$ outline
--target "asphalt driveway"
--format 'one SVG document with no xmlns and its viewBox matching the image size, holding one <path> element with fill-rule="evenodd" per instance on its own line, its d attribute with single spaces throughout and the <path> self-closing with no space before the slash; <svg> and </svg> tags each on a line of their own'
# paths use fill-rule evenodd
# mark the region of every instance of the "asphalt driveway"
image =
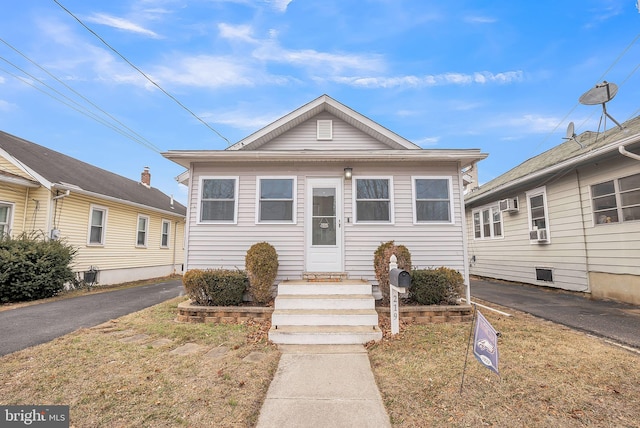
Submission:
<svg viewBox="0 0 640 428">
<path fill-rule="evenodd" d="M 590 299 L 588 295 L 563 291 L 530 285 L 524 285 L 495 281 L 471 279 L 471 291 L 472 301 L 478 299 L 521 311 L 576 329 L 634 348 L 640 349 L 640 306 L 609 301 Z"/>
<path fill-rule="evenodd" d="M 91 327 L 102 323 L 157 304 L 178 296 L 185 293 L 180 279 L 153 284 L 107 292 L 93 294 L 7 310 L 0 312 L 0 356 L 4 355 L 52 340 L 58 337 L 81 328 Z"/>
</svg>

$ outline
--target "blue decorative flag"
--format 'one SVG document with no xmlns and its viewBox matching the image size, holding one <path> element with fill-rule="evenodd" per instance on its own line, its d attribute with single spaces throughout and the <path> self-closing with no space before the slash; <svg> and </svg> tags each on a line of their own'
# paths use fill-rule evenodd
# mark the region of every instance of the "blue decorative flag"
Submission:
<svg viewBox="0 0 640 428">
<path fill-rule="evenodd" d="M 477 310 L 477 315 L 474 338 L 473 352 L 478 361 L 491 370 L 499 375 L 498 366 L 498 359 L 497 332 L 480 312 Z"/>
</svg>

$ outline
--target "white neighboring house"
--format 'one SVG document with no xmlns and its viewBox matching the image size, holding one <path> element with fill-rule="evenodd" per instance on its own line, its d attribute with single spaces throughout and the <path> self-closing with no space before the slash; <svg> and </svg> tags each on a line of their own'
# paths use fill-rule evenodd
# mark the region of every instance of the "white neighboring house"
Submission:
<svg viewBox="0 0 640 428">
<path fill-rule="evenodd" d="M 444 266 L 459 270 L 468 282 L 465 223 L 463 219 L 463 169 L 487 156 L 476 149 L 460 150 L 432 150 L 423 149 L 328 96 L 323 95 L 224 150 L 170 151 L 162 155 L 188 169 L 179 179 L 188 180 L 186 268 L 244 268 L 245 253 L 256 242 L 267 241 L 276 248 L 280 264 L 277 281 L 301 278 L 304 273 L 332 272 L 345 273 L 351 278 L 376 281 L 373 266 L 374 251 L 383 242 L 391 240 L 408 247 L 414 265 L 422 268 Z"/>
<path fill-rule="evenodd" d="M 466 215 L 469 238 L 470 273 L 474 275 L 590 293 L 594 297 L 640 304 L 640 155 L 640 118 L 635 118 L 623 124 L 623 130 L 617 127 L 602 133 L 586 132 L 527 161 L 466 195 Z"/>
</svg>

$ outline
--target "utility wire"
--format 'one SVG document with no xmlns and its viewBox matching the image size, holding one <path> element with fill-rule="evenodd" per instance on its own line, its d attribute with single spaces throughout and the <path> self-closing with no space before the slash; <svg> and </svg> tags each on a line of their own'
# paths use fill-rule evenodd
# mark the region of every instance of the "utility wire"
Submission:
<svg viewBox="0 0 640 428">
<path fill-rule="evenodd" d="M 100 36 L 77 17 L 57 0 L 52 0 L 72 17 L 88 31 L 101 41 L 106 46 L 142 75 L 147 80 L 186 111 L 225 141 L 231 146 L 231 142 L 219 132 L 198 116 L 193 111 L 188 108 L 176 98 L 164 89 L 125 57 L 117 50 L 110 45 Z"/>
<path fill-rule="evenodd" d="M 46 73 L 58 82 L 85 101 L 108 117 L 139 138 L 141 141 L 131 138 L 137 142 L 142 142 L 143 145 L 159 153 L 163 151 L 148 140 L 126 125 L 103 109 L 81 94 L 43 67 L 28 57 L 16 48 L 0 37 L 0 41 L 37 67 Z"/>
<path fill-rule="evenodd" d="M 25 84 L 30 86 L 48 96 L 74 110 L 102 124 L 128 138 L 132 139 L 133 137 L 129 135 L 122 130 L 109 123 L 98 117 L 87 112 L 85 108 L 79 108 L 61 99 L 56 97 L 50 93 L 42 89 L 20 76 L 14 74 L 0 67 L 0 71 L 1 71 L 15 78 Z"/>
</svg>

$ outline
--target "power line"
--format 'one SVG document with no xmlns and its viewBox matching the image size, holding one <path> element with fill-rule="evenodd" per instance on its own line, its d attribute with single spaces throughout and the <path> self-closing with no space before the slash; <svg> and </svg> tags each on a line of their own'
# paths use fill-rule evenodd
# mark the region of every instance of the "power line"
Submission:
<svg viewBox="0 0 640 428">
<path fill-rule="evenodd" d="M 164 89 L 125 57 L 117 50 L 110 45 L 100 36 L 77 17 L 57 0 L 52 0 L 72 17 L 88 31 L 101 41 L 106 46 L 142 75 L 147 80 L 186 111 L 225 141 L 231 146 L 231 142 L 219 132 L 198 116 L 172 95 Z"/>
<path fill-rule="evenodd" d="M 135 138 L 129 137 L 133 140 L 140 143 L 156 152 L 160 153 L 162 150 L 145 138 L 100 107 L 67 84 L 56 76 L 40 65 L 28 57 L 23 53 L 0 37 L 0 41 L 37 67 L 46 73 L 58 82 L 85 101 L 131 133 L 139 138 L 139 140 Z M 26 74 L 48 87 L 48 86 L 22 70 Z M 18 69 L 14 64 L 10 64 Z M 80 105 L 74 101 L 73 101 L 75 104 Z M 65 98 L 69 99 L 66 95 Z"/>
</svg>

